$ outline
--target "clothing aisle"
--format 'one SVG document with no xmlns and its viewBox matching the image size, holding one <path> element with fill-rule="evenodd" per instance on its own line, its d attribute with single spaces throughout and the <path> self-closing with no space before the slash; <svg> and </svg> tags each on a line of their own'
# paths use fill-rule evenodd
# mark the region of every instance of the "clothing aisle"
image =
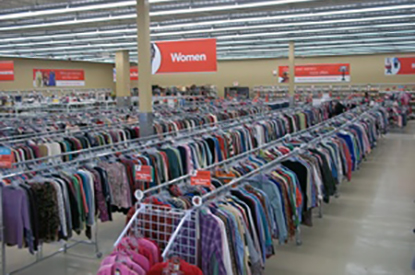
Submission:
<svg viewBox="0 0 415 275">
<path fill-rule="evenodd" d="M 330 204 L 323 206 L 323 219 L 315 219 L 313 228 L 301 227 L 303 243 L 301 246 L 287 245 L 277 247 L 275 256 L 266 262 L 265 275 L 283 274 L 292 275 L 404 275 L 415 274 L 411 267 L 412 261 L 415 254 L 415 236 L 412 232 L 415 225 L 415 186 L 414 182 L 415 172 L 413 163 L 415 152 L 415 122 L 410 122 L 405 129 L 392 129 L 385 137 L 381 139 L 376 149 L 361 166 L 360 171 L 355 172 L 351 182 L 343 182 L 340 187 L 340 198 L 332 200 Z"/>
<path fill-rule="evenodd" d="M 379 140 L 378 146 L 361 166 L 359 171 L 355 172 L 351 182 L 344 181 L 340 187 L 340 197 L 323 206 L 323 219 L 313 218 L 313 228 L 301 226 L 303 245 L 298 247 L 293 243 L 281 246 L 276 243 L 276 254 L 266 261 L 265 275 L 278 274 L 301 275 L 328 275 L 337 274 L 353 275 L 414 274 L 410 267 L 414 253 L 414 237 L 412 230 L 415 225 L 415 206 L 413 202 L 415 198 L 414 172 L 412 161 L 415 150 L 415 122 L 410 122 L 406 128 L 392 130 L 383 138 Z M 90 250 L 80 245 L 66 254 L 57 255 L 53 260 L 48 260 L 16 274 L 24 275 L 35 274 L 47 274 L 90 275 L 95 274 L 101 263 L 101 259 L 97 259 L 90 254 Z M 114 223 L 99 224 L 100 250 L 106 255 L 112 251 L 115 239 L 122 230 L 125 216 L 116 214 Z M 7 255 L 11 270 L 29 263 L 34 259 L 26 251 L 10 248 Z M 57 246 L 49 245 L 44 247 L 44 256 L 54 251 Z"/>
</svg>

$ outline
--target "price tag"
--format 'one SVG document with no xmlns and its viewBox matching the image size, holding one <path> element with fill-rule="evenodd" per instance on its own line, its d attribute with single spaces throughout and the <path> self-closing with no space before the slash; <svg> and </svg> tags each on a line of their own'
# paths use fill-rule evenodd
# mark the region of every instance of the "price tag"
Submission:
<svg viewBox="0 0 415 275">
<path fill-rule="evenodd" d="M 59 99 L 53 99 L 52 102 L 55 103 L 59 103 Z"/>
<path fill-rule="evenodd" d="M 153 181 L 153 167 L 145 165 L 136 165 L 135 168 L 135 179 L 136 181 L 151 182 Z"/>
<path fill-rule="evenodd" d="M 209 187 L 212 185 L 211 180 L 211 175 L 210 171 L 206 171 L 196 170 L 198 171 L 194 171 L 193 175 L 191 177 L 191 185 L 200 185 Z"/>
<path fill-rule="evenodd" d="M 0 147 L 0 168 L 12 168 L 12 164 L 14 159 L 14 155 L 12 153 L 11 149 L 4 147 Z"/>
</svg>

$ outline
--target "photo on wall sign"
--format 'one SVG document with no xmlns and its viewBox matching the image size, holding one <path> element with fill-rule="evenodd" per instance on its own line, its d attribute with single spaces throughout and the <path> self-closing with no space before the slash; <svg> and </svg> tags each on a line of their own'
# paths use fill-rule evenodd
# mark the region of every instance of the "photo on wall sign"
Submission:
<svg viewBox="0 0 415 275">
<path fill-rule="evenodd" d="M 54 71 L 45 71 L 37 70 L 35 74 L 35 87 L 52 87 L 56 86 L 56 76 Z"/>
<path fill-rule="evenodd" d="M 390 58 L 385 58 L 385 74 L 388 75 L 394 75 L 399 74 L 400 68 L 401 70 L 401 65 L 399 59 L 400 58 L 392 57 Z"/>
</svg>

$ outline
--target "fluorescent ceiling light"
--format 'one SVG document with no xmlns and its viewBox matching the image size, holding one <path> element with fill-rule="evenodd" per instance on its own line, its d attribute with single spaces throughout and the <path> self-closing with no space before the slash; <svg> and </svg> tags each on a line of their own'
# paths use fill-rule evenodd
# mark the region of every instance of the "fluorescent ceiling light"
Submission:
<svg viewBox="0 0 415 275">
<path fill-rule="evenodd" d="M 108 52 L 109 48 L 113 48 L 125 50 L 137 51 L 136 42 L 126 42 L 128 43 L 104 44 L 78 45 L 60 47 L 40 49 L 21 49 L 17 51 L 15 50 L 4 50 L 0 51 L 0 54 L 21 53 L 19 54 L 30 53 L 41 55 L 56 55 L 53 51 L 57 51 L 59 53 L 57 55 L 66 55 L 76 53 L 89 53 L 94 52 L 99 53 L 104 52 Z M 275 43 L 263 43 L 259 45 L 235 46 L 218 46 L 217 49 L 218 52 L 226 50 L 247 49 L 261 48 L 265 48 L 269 47 L 276 46 Z M 362 43 L 366 45 L 370 45 L 366 39 L 361 40 L 354 40 L 348 41 L 337 40 L 329 41 L 333 43 L 338 43 L 341 45 L 356 45 Z M 296 47 L 300 47 L 305 46 L 308 44 L 315 45 L 321 45 L 325 47 L 336 46 L 338 45 L 329 45 L 324 40 L 319 42 L 311 42 L 305 44 L 300 42 L 296 44 Z M 392 38 L 388 39 L 376 39 L 383 41 L 383 43 L 393 44 L 400 43 L 409 43 L 406 41 L 400 41 L 396 38 Z M 277 45 L 287 49 L 287 44 L 280 44 Z"/>
<path fill-rule="evenodd" d="M 406 19 L 410 18 L 415 17 L 415 13 L 410 15 L 383 16 L 379 17 L 366 17 L 355 19 L 356 18 L 348 19 L 329 20 L 323 21 L 294 22 L 285 23 L 281 24 L 262 24 L 247 26 L 226 27 L 222 28 L 202 29 L 183 31 L 172 32 L 156 33 L 151 34 L 152 37 L 165 36 L 174 36 L 192 34 L 213 33 L 218 32 L 231 31 L 250 30 L 255 29 L 278 28 L 288 27 L 303 26 L 313 26 L 329 24 L 348 23 L 353 22 L 351 23 L 364 22 L 369 21 L 369 22 L 381 20 Z"/>
<path fill-rule="evenodd" d="M 294 16 L 296 19 L 304 17 L 309 18 L 338 15 L 346 15 L 360 13 L 378 12 L 381 11 L 405 10 L 415 8 L 415 5 L 399 5 L 395 6 L 390 6 L 370 8 L 355 9 L 345 10 L 344 9 L 340 10 L 324 12 L 301 13 L 295 14 L 280 15 L 263 17 L 240 18 L 224 20 L 214 20 L 210 21 L 196 22 L 176 24 L 172 24 L 164 26 L 157 26 L 151 29 L 158 30 L 181 28 L 200 26 L 206 26 L 223 24 L 240 23 L 249 23 L 259 21 L 268 21 L 277 20 L 292 19 Z"/>
<path fill-rule="evenodd" d="M 93 41 L 124 40 L 136 40 L 136 35 L 124 35 L 119 36 L 86 38 L 82 39 L 62 40 L 56 40 L 37 42 L 22 43 L 8 44 L 1 44 L 0 48 L 24 47 L 46 45 L 46 46 L 58 44 L 69 44 L 76 43 L 78 44 L 83 42 L 86 44 Z M 367 36 L 379 36 L 379 32 L 374 32 L 372 33 L 363 33 L 327 35 L 313 36 L 309 36 L 291 37 L 294 41 L 301 40 L 307 40 L 326 39 L 327 44 L 332 42 L 327 39 L 352 37 Z M 279 38 L 272 38 L 264 39 L 256 38 L 245 40 L 233 40 L 236 38 L 241 38 L 237 35 L 234 35 L 230 41 L 217 41 L 217 46 L 224 45 L 228 45 L 243 44 L 252 43 L 275 42 L 281 41 L 286 43 L 287 39 L 283 37 Z M 415 30 L 404 30 L 402 31 L 382 31 L 382 36 L 397 34 L 405 35 L 406 34 L 415 35 Z"/>
<path fill-rule="evenodd" d="M 81 24 L 85 25 L 86 24 L 93 23 L 106 22 L 114 20 L 125 20 L 137 18 L 135 14 L 129 14 L 127 15 L 123 15 L 103 17 L 97 18 L 79 19 L 79 20 L 75 18 L 74 20 L 70 21 L 47 22 L 39 24 L 25 25 L 17 25 L 5 27 L 0 27 L 0 32 L 11 31 L 18 31 L 26 29 L 46 28 L 50 28 L 59 26 L 76 25 Z"/>
<path fill-rule="evenodd" d="M 403 45 L 407 44 L 411 45 L 415 45 L 415 39 L 410 41 L 398 41 L 394 42 L 386 41 L 388 42 L 371 43 L 367 43 L 363 41 L 355 41 L 351 43 L 335 45 L 324 45 L 324 43 L 321 45 L 310 46 L 306 46 L 296 45 L 296 52 L 301 50 L 310 49 L 317 49 L 315 48 L 323 49 L 338 48 L 361 47 L 384 46 L 394 47 L 398 45 Z M 240 49 L 218 49 L 217 53 L 220 54 L 224 52 L 228 52 L 233 53 L 250 51 L 254 52 L 255 51 L 261 52 L 262 51 L 274 51 L 284 49 L 287 51 L 288 47 L 279 46 L 275 47 L 275 45 L 270 44 L 268 45 L 262 45 L 263 49 L 254 49 L 250 48 Z"/>
<path fill-rule="evenodd" d="M 279 36 L 289 34 L 307 33 L 312 32 L 322 32 L 335 31 L 344 30 L 348 31 L 355 30 L 370 28 L 372 29 L 375 28 L 384 28 L 388 27 L 392 28 L 397 27 L 403 27 L 414 26 L 415 24 L 415 23 L 396 23 L 394 24 L 384 24 L 364 26 L 352 26 L 332 28 L 311 29 L 301 30 L 286 31 L 280 32 L 282 31 L 276 32 L 266 32 L 258 34 L 259 33 L 238 34 L 237 36 L 242 38 L 243 37 L 269 36 Z M 235 36 L 236 35 L 224 35 L 222 36 L 215 37 L 219 40 L 220 39 L 229 39 Z M 381 33 L 381 31 L 378 32 Z"/>
<path fill-rule="evenodd" d="M 98 37 L 82 39 L 60 40 L 56 40 L 37 42 L 22 43 L 4 44 L 0 44 L 0 48 L 21 47 L 38 46 L 42 45 L 46 46 L 58 44 L 62 44 L 83 43 L 87 44 L 87 43 L 95 41 L 109 41 L 118 40 L 125 40 L 132 39 L 136 41 L 137 37 L 136 35 L 120 35 L 122 36 L 104 37 Z"/>
<path fill-rule="evenodd" d="M 43 35 L 31 36 L 24 37 L 8 38 L 2 38 L 1 41 L 4 42 L 25 41 L 30 40 L 28 41 L 35 40 L 47 40 L 51 39 L 72 38 L 78 37 L 95 36 L 113 34 L 117 35 L 121 35 L 127 33 L 137 33 L 137 29 L 135 28 L 128 28 L 124 29 L 108 30 L 103 31 L 99 30 L 86 32 L 73 33 L 61 34 L 47 35 L 41 36 Z"/>
<path fill-rule="evenodd" d="M 313 2 L 317 0 L 277 0 L 275 1 L 267 1 L 251 3 L 242 4 L 240 3 L 236 3 L 232 5 L 217 6 L 198 8 L 193 8 L 178 10 L 163 11 L 155 12 L 150 12 L 150 16 L 164 16 L 168 15 L 187 14 L 193 14 L 207 12 L 223 11 L 239 9 L 249 9 L 265 7 L 277 6 L 290 4 L 294 4 L 308 2 Z"/>
<path fill-rule="evenodd" d="M 151 29 L 157 31 L 165 29 L 189 27 L 193 27 L 199 25 L 215 25 L 221 23 L 250 22 L 258 21 L 279 20 L 296 17 L 296 18 L 305 17 L 314 17 L 330 15 L 343 14 L 362 13 L 379 10 L 382 11 L 386 10 L 405 9 L 415 8 L 415 5 L 402 5 L 400 6 L 396 6 L 373 8 L 323 12 L 319 12 L 303 14 L 296 14 L 282 15 L 267 17 L 245 18 L 240 19 L 224 20 L 198 22 L 163 26 L 151 27 Z M 41 40 L 49 38 L 54 39 L 65 38 L 90 35 L 110 34 L 113 33 L 118 34 L 116 30 L 107 30 L 105 31 L 90 32 L 78 33 L 62 34 L 46 36 L 36 36 L 16 38 L 7 38 L 3 39 L 3 42 L 10 42 L 30 40 Z M 127 15 L 114 16 L 110 18 L 97 18 L 76 20 L 76 24 L 80 23 L 84 24 L 93 22 L 115 20 L 135 18 L 135 13 L 133 16 Z M 66 22 L 53 22 L 49 23 L 33 25 L 36 27 L 54 26 Z M 13 26 L 7 27 L 0 28 L 0 30 L 12 30 L 10 29 L 21 30 L 25 28 L 25 26 Z M 129 29 L 121 30 L 118 32 L 127 33 L 135 33 L 137 32 L 136 28 L 131 28 Z M 305 22 L 292 22 L 295 24 L 308 24 Z M 179 35 L 185 33 L 181 32 L 175 32 Z M 358 20 L 364 20 L 365 22 L 366 18 L 362 18 Z M 245 26 L 251 28 L 255 26 Z M 201 31 L 192 31 L 196 33 Z M 158 36 L 163 34 L 154 34 Z M 369 16 L 367 20 L 371 20 Z M 216 31 L 214 29 L 209 31 Z M 286 24 L 290 26 L 292 24 Z"/>
<path fill-rule="evenodd" d="M 335 38 L 355 37 L 366 36 L 379 36 L 380 32 L 364 32 L 362 33 L 342 34 L 326 35 L 310 36 L 290 37 L 290 39 L 294 41 L 303 40 L 309 40 L 326 39 L 325 42 Z M 253 43 L 276 42 L 281 41 L 286 42 L 289 38 L 285 37 L 279 38 L 268 38 L 264 39 L 260 38 L 256 38 L 245 40 L 231 40 L 240 37 L 236 35 L 229 41 L 217 41 L 217 46 L 224 45 L 229 45 L 242 44 Z M 382 31 L 382 35 L 404 34 L 408 34 L 413 35 L 415 32 L 415 30 L 405 30 L 401 31 Z M 361 38 L 364 39 L 366 38 Z"/>
<path fill-rule="evenodd" d="M 281 20 L 296 17 L 296 18 L 307 17 L 317 17 L 331 15 L 343 14 L 364 13 L 376 11 L 381 11 L 396 10 L 400 9 L 405 10 L 415 8 L 415 5 L 402 5 L 398 6 L 391 6 L 375 8 L 357 9 L 325 12 L 321 12 L 302 14 L 293 14 L 273 16 L 267 17 L 245 18 L 199 22 L 182 24 L 175 24 L 164 26 L 153 27 L 150 29 L 157 31 L 166 29 L 190 27 L 206 25 L 212 25 L 242 22 L 246 23 L 258 21 Z M 91 23 L 106 22 L 116 20 L 127 20 L 136 18 L 136 13 L 123 15 L 100 17 L 101 18 L 77 19 L 69 21 L 49 22 L 38 24 L 9 26 L 0 28 L 0 31 L 7 31 L 40 28 L 47 28 L 66 25 L 85 24 Z M 266 5 L 275 5 L 275 2 L 290 2 L 288 1 L 271 1 L 269 2 L 264 2 L 238 5 L 238 7 L 249 5 L 261 6 Z M 209 12 L 216 8 L 223 10 L 224 6 L 215 7 L 209 8 Z M 197 8 L 195 9 L 189 9 L 193 14 Z M 163 13 L 168 12 L 173 12 L 171 11 L 163 11 Z M 311 1 L 309 0 L 299 0 L 302 1 Z M 185 12 L 189 11 L 187 8 Z M 125 1 L 120 3 L 126 3 Z M 102 4 L 103 6 L 107 4 Z"/>
<path fill-rule="evenodd" d="M 333 28 L 322 28 L 320 29 L 315 29 L 299 30 L 279 32 L 272 32 L 256 33 L 240 34 L 236 35 L 237 38 L 255 37 L 278 36 L 297 34 L 310 33 L 320 33 L 330 31 L 334 31 Z M 402 27 L 415 26 L 415 23 L 399 23 L 395 24 L 384 24 L 364 26 L 352 26 L 340 27 L 335 29 L 337 31 L 344 30 L 348 31 L 357 30 L 371 29 L 375 28 L 396 27 Z M 38 49 L 4 50 L 0 51 L 0 52 L 4 53 L 19 52 L 49 52 L 51 55 L 50 51 L 53 50 L 78 49 L 83 47 L 86 48 L 91 48 L 95 46 L 93 45 L 89 45 L 85 46 L 81 45 L 82 46 L 76 46 L 60 47 L 50 48 Z M 95 45 L 97 47 L 116 47 L 119 45 L 123 45 L 127 44 L 127 43 L 115 43 L 113 44 L 103 44 Z M 234 35 L 226 35 L 215 37 L 219 40 L 224 39 L 231 39 L 236 37 Z M 129 45 L 135 45 L 134 42 L 128 42 Z M 380 34 L 383 31 L 379 31 Z M 285 39 L 290 39 L 289 37 Z"/>
<path fill-rule="evenodd" d="M 38 11 L 30 11 L 14 13 L 0 15 L 0 21 L 7 20 L 13 20 L 20 19 L 37 17 L 51 15 L 55 15 L 71 13 L 90 11 L 106 9 L 116 9 L 124 7 L 135 7 L 136 3 L 136 0 L 131 1 L 122 1 L 114 3 L 96 4 L 82 6 L 76 7 L 70 7 L 55 9 L 49 9 Z M 159 3 L 175 1 L 176 0 L 150 0 L 150 3 L 155 3 L 153 4 Z"/>
<path fill-rule="evenodd" d="M 19 52 L 19 53 L 30 52 L 43 52 L 48 51 L 46 52 L 57 51 L 75 49 L 81 49 L 102 48 L 122 47 L 127 46 L 135 46 L 138 44 L 135 42 L 124 42 L 126 43 L 102 44 L 98 44 L 78 45 L 67 46 L 57 47 L 41 48 L 33 49 L 29 49 L 9 50 L 0 50 L 0 53 Z"/>
</svg>

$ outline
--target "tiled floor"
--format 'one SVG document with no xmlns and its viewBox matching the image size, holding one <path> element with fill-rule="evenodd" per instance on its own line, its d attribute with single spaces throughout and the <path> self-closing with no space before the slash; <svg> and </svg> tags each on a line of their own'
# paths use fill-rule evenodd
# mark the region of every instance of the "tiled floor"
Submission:
<svg viewBox="0 0 415 275">
<path fill-rule="evenodd" d="M 297 246 L 293 243 L 283 246 L 278 246 L 276 255 L 267 261 L 265 275 L 272 275 L 406 275 L 415 274 L 411 269 L 412 260 L 415 254 L 415 234 L 411 233 L 415 226 L 415 123 L 410 125 L 404 130 L 398 130 L 385 136 L 368 159 L 354 175 L 350 183 L 344 182 L 340 189 L 340 198 L 332 200 L 330 204 L 324 206 L 324 219 L 315 218 L 313 228 L 302 227 L 302 246 Z M 96 260 L 92 247 L 79 246 L 66 255 L 61 254 L 16 274 L 25 275 L 41 274 L 46 275 L 84 275 L 95 274 L 101 260 Z M 121 231 L 124 223 L 124 217 L 118 216 L 116 222 L 99 225 L 100 246 L 104 254 L 111 251 L 113 242 Z M 25 250 L 21 251 L 12 248 L 7 251 L 7 261 L 9 270 L 15 269 L 34 260 Z M 51 245 L 45 245 L 45 255 L 51 251 Z"/>
</svg>

